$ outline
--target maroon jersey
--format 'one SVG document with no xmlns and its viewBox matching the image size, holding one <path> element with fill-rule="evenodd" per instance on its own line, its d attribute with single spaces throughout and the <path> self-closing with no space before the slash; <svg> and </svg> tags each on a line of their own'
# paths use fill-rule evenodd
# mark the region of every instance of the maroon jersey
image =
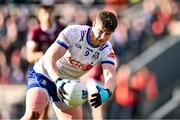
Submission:
<svg viewBox="0 0 180 120">
<path fill-rule="evenodd" d="M 59 34 L 61 30 L 62 31 L 65 27 L 65 25 L 60 24 L 62 23 L 56 22 L 52 28 L 47 31 L 43 31 L 41 27 L 40 26 L 34 29 L 29 31 L 28 38 L 28 40 L 27 45 L 34 46 L 35 46 L 36 50 L 37 51 L 41 51 L 45 52 L 49 46 L 53 43 Z"/>
<path fill-rule="evenodd" d="M 97 81 L 103 81 L 104 79 L 103 74 L 103 70 L 101 64 L 98 64 L 90 70 L 86 77 L 91 78 L 92 78 Z"/>
</svg>

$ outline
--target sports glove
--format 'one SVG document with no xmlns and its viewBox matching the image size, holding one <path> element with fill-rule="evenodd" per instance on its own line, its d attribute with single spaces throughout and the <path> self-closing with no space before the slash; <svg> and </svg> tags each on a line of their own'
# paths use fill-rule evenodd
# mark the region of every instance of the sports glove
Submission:
<svg viewBox="0 0 180 120">
<path fill-rule="evenodd" d="M 97 85 L 96 88 L 98 89 L 98 93 L 95 93 L 91 95 L 92 97 L 91 101 L 90 99 L 91 106 L 95 107 L 96 108 L 103 104 L 105 102 L 112 96 L 112 92 L 108 89 L 106 89 L 101 86 Z"/>
<path fill-rule="evenodd" d="M 62 95 L 65 94 L 63 95 L 68 94 L 64 91 L 63 87 L 65 84 L 70 82 L 70 80 L 66 79 L 64 79 L 58 78 L 56 81 L 57 92 L 58 96 L 62 102 L 64 101 L 65 97 Z"/>
</svg>

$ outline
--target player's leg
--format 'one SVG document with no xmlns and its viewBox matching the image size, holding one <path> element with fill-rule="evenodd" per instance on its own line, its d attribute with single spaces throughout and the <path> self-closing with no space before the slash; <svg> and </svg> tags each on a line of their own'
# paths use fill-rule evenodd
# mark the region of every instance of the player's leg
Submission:
<svg viewBox="0 0 180 120">
<path fill-rule="evenodd" d="M 42 113 L 39 119 L 39 120 L 43 120 L 48 119 L 48 113 L 49 107 L 49 103 L 48 103 Z"/>
<path fill-rule="evenodd" d="M 34 88 L 29 89 L 26 94 L 26 108 L 24 116 L 20 119 L 23 120 L 27 120 L 34 119 L 38 119 L 43 111 L 48 102 L 48 99 L 49 97 L 47 92 L 46 89 L 38 87 L 34 87 Z"/>
<path fill-rule="evenodd" d="M 96 85 L 101 83 L 97 83 L 97 81 L 93 79 L 86 79 L 86 85 L 88 89 L 89 98 L 88 99 L 89 104 L 91 102 L 89 101 L 92 97 L 91 96 L 92 94 L 97 92 L 97 90 Z M 90 105 L 92 115 L 92 119 L 95 120 L 103 120 L 103 111 L 104 105 L 102 105 L 97 108 L 95 108 Z"/>
<path fill-rule="evenodd" d="M 61 120 L 68 120 L 77 119 L 79 120 L 83 118 L 82 106 L 81 108 L 81 106 L 77 107 L 71 107 L 73 108 L 68 107 L 68 109 L 66 105 L 63 104 L 65 103 L 59 102 L 54 102 L 53 104 L 53 108 L 56 114 L 58 119 Z"/>
<path fill-rule="evenodd" d="M 92 116 L 93 120 L 103 120 L 103 106 L 99 106 L 98 108 L 91 107 L 92 112 Z"/>
</svg>

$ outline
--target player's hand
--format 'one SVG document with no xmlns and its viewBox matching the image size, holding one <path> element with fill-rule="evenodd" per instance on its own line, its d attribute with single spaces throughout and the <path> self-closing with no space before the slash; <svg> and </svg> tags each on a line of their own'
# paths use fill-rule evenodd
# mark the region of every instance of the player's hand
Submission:
<svg viewBox="0 0 180 120">
<path fill-rule="evenodd" d="M 65 98 L 63 95 L 64 94 L 65 96 L 66 93 L 64 89 L 63 88 L 63 87 L 66 83 L 71 82 L 67 79 L 64 79 L 58 78 L 56 81 L 57 92 L 58 96 L 60 99 L 61 100 L 63 101 Z"/>
<path fill-rule="evenodd" d="M 108 89 L 106 89 L 101 86 L 97 85 L 96 88 L 98 89 L 98 93 L 95 93 L 91 95 L 92 97 L 91 101 L 90 99 L 91 106 L 95 107 L 96 108 L 103 104 L 105 102 L 110 98 L 112 94 L 110 90 Z"/>
</svg>

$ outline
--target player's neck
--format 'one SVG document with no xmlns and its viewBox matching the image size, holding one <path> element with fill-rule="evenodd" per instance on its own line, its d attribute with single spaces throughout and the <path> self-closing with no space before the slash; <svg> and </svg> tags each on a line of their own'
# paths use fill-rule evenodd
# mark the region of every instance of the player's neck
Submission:
<svg viewBox="0 0 180 120">
<path fill-rule="evenodd" d="M 47 22 L 45 23 L 41 23 L 40 25 L 42 30 L 45 31 L 46 31 L 52 28 L 53 24 L 51 22 Z"/>
<path fill-rule="evenodd" d="M 89 42 L 91 47 L 96 48 L 101 46 L 97 45 L 93 42 L 95 40 L 90 39 Z"/>
<path fill-rule="evenodd" d="M 94 34 L 91 30 L 89 43 L 91 47 L 96 48 L 101 46 L 97 45 L 96 45 L 94 41 L 95 41 L 95 39 Z"/>
</svg>

